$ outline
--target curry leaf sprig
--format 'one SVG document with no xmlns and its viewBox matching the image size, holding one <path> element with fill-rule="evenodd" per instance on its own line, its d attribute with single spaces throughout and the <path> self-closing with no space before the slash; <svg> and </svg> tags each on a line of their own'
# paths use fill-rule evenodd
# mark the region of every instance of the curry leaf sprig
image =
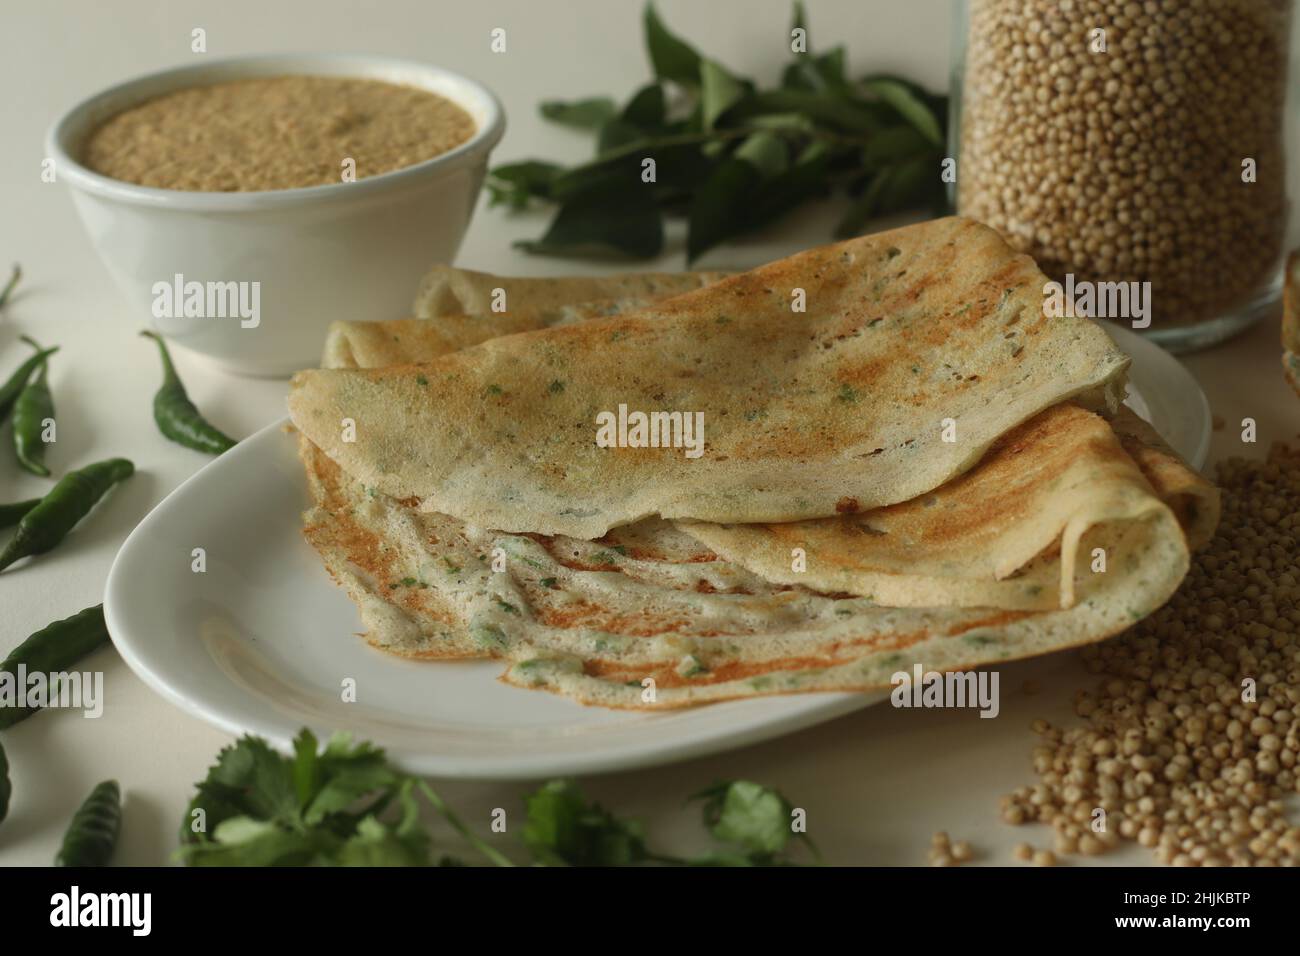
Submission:
<svg viewBox="0 0 1300 956">
<path fill-rule="evenodd" d="M 434 854 L 434 841 L 421 821 L 417 795 L 421 795 L 473 849 L 492 865 L 511 866 L 513 861 L 466 825 L 428 783 L 391 768 L 381 750 L 338 733 L 321 748 L 313 734 L 304 728 L 295 739 L 293 757 L 281 756 L 259 737 L 246 736 L 221 752 L 191 802 L 181 828 L 180 859 L 193 866 L 337 865 L 394 866 L 461 865 L 462 860 Z M 790 804 L 777 792 L 746 781 L 719 784 L 699 796 L 705 801 L 704 823 L 721 848 L 693 860 L 660 854 L 648 849 L 643 828 L 637 821 L 620 818 L 586 798 L 574 782 L 557 779 L 526 798 L 522 842 L 538 865 L 617 866 L 653 863 L 684 865 L 777 865 L 794 863 L 786 852 L 793 839 Z"/>
<path fill-rule="evenodd" d="M 938 211 L 945 203 L 941 173 L 947 100 L 899 76 L 876 74 L 850 80 L 843 46 L 815 54 L 810 47 L 802 2 L 795 4 L 791 36 L 800 30 L 804 42 L 772 89 L 735 74 L 670 32 L 649 4 L 644 13 L 645 41 L 655 77 L 621 106 L 607 96 L 540 104 L 546 119 L 596 134 L 596 157 L 573 168 L 534 159 L 494 167 L 488 179 L 490 202 L 521 210 L 536 199 L 559 207 L 544 236 L 517 244 L 528 251 L 561 256 L 611 252 L 640 258 L 656 256 L 664 246 L 664 216 L 684 216 L 688 223 L 687 257 L 692 260 L 726 240 L 761 227 L 808 200 L 838 190 L 850 198 L 835 235 L 855 236 L 874 215 L 926 205 Z M 646 175 L 649 159 L 654 159 L 652 182 Z"/>
</svg>

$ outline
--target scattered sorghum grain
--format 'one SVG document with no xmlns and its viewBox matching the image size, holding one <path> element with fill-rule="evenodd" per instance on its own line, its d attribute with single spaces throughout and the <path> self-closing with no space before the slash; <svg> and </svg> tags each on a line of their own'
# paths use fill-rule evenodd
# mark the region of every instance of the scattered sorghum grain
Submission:
<svg viewBox="0 0 1300 956">
<path fill-rule="evenodd" d="M 1193 559 L 1191 571 L 1177 593 L 1164 607 L 1118 638 L 1084 648 L 1086 666 L 1102 678 L 1095 691 L 1079 693 L 1074 710 L 1082 722 L 1064 729 L 1036 719 L 1031 726 L 1041 739 L 1030 755 L 1039 783 L 1019 788 L 1002 799 L 1002 818 L 1008 823 L 1041 822 L 1054 827 L 1057 853 L 1099 854 L 1127 840 L 1152 849 L 1158 861 L 1179 866 L 1252 865 L 1300 865 L 1300 827 L 1288 822 L 1284 798 L 1300 790 L 1300 637 L 1300 451 L 1275 445 L 1265 461 L 1233 459 L 1220 463 L 1217 476 L 1223 495 L 1223 517 L 1213 541 Z M 1105 810 L 1105 829 L 1095 833 L 1091 824 L 1096 809 Z"/>
</svg>

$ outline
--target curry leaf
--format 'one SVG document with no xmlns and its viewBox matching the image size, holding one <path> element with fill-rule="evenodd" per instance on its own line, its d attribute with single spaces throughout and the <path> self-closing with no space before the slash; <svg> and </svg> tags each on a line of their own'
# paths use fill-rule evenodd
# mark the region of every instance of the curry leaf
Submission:
<svg viewBox="0 0 1300 956">
<path fill-rule="evenodd" d="M 845 211 L 834 232 L 836 238 L 849 238 L 860 234 L 867 221 L 879 211 L 881 198 L 892 174 L 892 169 L 886 168 L 873 175 L 864 190 L 859 194 Z"/>
<path fill-rule="evenodd" d="M 760 131 L 748 136 L 734 152 L 736 158 L 749 162 L 759 172 L 761 179 L 769 179 L 785 171 L 789 163 L 788 150 L 783 140 L 772 132 Z"/>
<path fill-rule="evenodd" d="M 694 49 L 669 31 L 659 18 L 652 2 L 645 7 L 644 24 L 648 52 L 656 77 L 673 81 L 686 87 L 694 87 L 699 83 L 701 57 Z"/>
<path fill-rule="evenodd" d="M 580 192 L 565 201 L 545 234 L 537 241 L 518 241 L 517 246 L 527 251 L 546 254 L 597 254 L 613 252 L 634 256 L 650 257 L 658 254 L 663 245 L 663 229 L 661 217 L 650 188 L 633 177 L 631 187 L 618 182 Z"/>
<path fill-rule="evenodd" d="M 558 164 L 531 160 L 494 167 L 487 178 L 490 205 L 504 204 L 514 209 L 523 209 L 532 198 L 552 198 L 552 186 L 557 177 L 564 172 L 564 167 Z"/>
<path fill-rule="evenodd" d="M 666 102 L 662 86 L 658 83 L 652 83 L 643 87 L 634 94 L 622 111 L 620 118 L 627 123 L 644 130 L 654 130 L 663 126 L 666 118 Z"/>
<path fill-rule="evenodd" d="M 612 99 L 605 97 L 595 97 L 570 102 L 558 101 L 546 101 L 541 104 L 540 111 L 544 117 L 555 122 L 584 129 L 597 129 L 617 114 L 617 107 Z"/>
<path fill-rule="evenodd" d="M 811 53 L 812 49 L 810 40 L 807 36 L 806 11 L 803 0 L 795 0 L 793 7 L 791 27 L 791 34 L 796 30 L 803 30 L 807 39 L 805 48 L 806 52 Z"/>
<path fill-rule="evenodd" d="M 535 160 L 509 164 L 492 170 L 487 183 L 491 202 L 522 210 L 534 199 L 559 204 L 548 232 L 541 239 L 516 245 L 541 254 L 574 255 L 615 252 L 647 258 L 663 248 L 663 216 L 685 214 L 688 219 L 687 255 L 692 259 L 721 242 L 757 228 L 812 197 L 842 190 L 850 201 L 836 234 L 857 233 L 873 215 L 911 206 L 941 207 L 945 195 L 935 165 L 941 158 L 948 103 L 905 77 L 877 72 L 851 84 L 846 73 L 847 53 L 842 45 L 814 54 L 809 45 L 796 49 L 775 86 L 763 87 L 739 76 L 668 30 L 652 3 L 644 9 L 645 41 L 655 76 L 618 109 L 606 96 L 543 105 L 546 116 L 596 132 L 596 158 L 568 169 Z M 806 9 L 800 1 L 794 4 L 791 30 L 807 29 Z"/>
<path fill-rule="evenodd" d="M 795 112 L 804 114 L 814 121 L 834 129 L 851 132 L 868 133 L 880 128 L 882 123 L 869 105 L 853 102 L 842 97 L 825 93 L 803 90 L 771 90 L 756 92 L 736 107 L 733 117 L 742 119 L 752 115 Z"/>
<path fill-rule="evenodd" d="M 704 129 L 711 130 L 715 127 L 718 119 L 746 95 L 746 85 L 719 64 L 712 60 L 705 59 L 701 63 L 701 93 L 702 121 Z"/>
<path fill-rule="evenodd" d="M 871 138 L 862 151 L 862 164 L 865 169 L 874 171 L 903 160 L 925 155 L 935 154 L 935 146 L 928 138 L 913 126 L 905 125 L 883 130 Z"/>
<path fill-rule="evenodd" d="M 938 157 L 919 157 L 903 163 L 896 167 L 882 202 L 882 212 L 889 213 L 896 212 L 915 204 L 933 201 L 936 194 L 942 192 Z"/>
<path fill-rule="evenodd" d="M 816 126 L 813 120 L 804 114 L 795 112 L 787 113 L 774 113 L 750 116 L 745 123 L 745 127 L 751 128 L 795 131 L 802 133 L 811 133 L 815 131 Z"/>
<path fill-rule="evenodd" d="M 598 155 L 607 155 L 631 144 L 641 141 L 643 137 L 641 130 L 636 126 L 618 117 L 613 117 L 603 124 L 600 129 L 597 143 Z"/>
<path fill-rule="evenodd" d="M 761 184 L 750 206 L 747 227 L 754 228 L 768 223 L 811 197 L 825 194 L 827 170 L 831 157 L 830 151 L 824 144 L 815 142 L 805 149 L 796 162 L 770 180 Z"/>
<path fill-rule="evenodd" d="M 815 142 L 803 151 L 795 164 L 789 164 L 788 149 L 784 141 L 770 132 L 762 131 L 749 136 L 729 159 L 718 165 L 709 179 L 696 193 L 690 211 L 688 243 L 688 259 L 692 261 L 726 239 L 765 224 L 809 197 L 825 190 L 825 175 L 829 153 L 824 145 Z"/>
<path fill-rule="evenodd" d="M 722 161 L 695 194 L 690 208 L 687 256 L 690 263 L 709 249 L 743 230 L 746 203 L 752 191 L 758 184 L 760 175 L 752 163 L 732 157 Z"/>
<path fill-rule="evenodd" d="M 847 92 L 849 88 L 846 70 L 846 52 L 844 46 L 838 46 L 823 54 L 814 56 L 811 52 L 796 54 L 794 62 L 788 65 L 782 79 L 782 86 L 788 89 L 799 89 L 811 91 L 826 91 Z"/>
<path fill-rule="evenodd" d="M 942 203 L 943 187 L 939 175 L 939 156 L 933 155 L 918 157 L 880 170 L 846 212 L 835 230 L 836 237 L 845 238 L 859 234 L 871 216 L 899 211 L 913 205 L 927 204 L 937 207 Z"/>
<path fill-rule="evenodd" d="M 948 97 L 931 93 L 920 84 L 899 74 L 884 72 L 877 72 L 863 76 L 858 83 L 868 85 L 878 81 L 888 81 L 902 86 L 927 105 L 935 113 L 936 117 L 942 120 Z"/>
<path fill-rule="evenodd" d="M 863 90 L 877 97 L 895 110 L 914 127 L 936 145 L 942 145 L 944 141 L 943 133 L 933 112 L 927 104 L 908 86 L 891 78 L 870 78 L 860 84 Z"/>
</svg>

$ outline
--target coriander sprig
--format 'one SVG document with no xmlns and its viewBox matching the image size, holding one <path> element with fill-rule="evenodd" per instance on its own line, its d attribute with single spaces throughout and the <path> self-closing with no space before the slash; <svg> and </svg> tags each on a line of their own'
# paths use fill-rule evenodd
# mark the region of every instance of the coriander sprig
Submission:
<svg viewBox="0 0 1300 956">
<path fill-rule="evenodd" d="M 604 96 L 541 103 L 544 118 L 596 135 L 596 157 L 572 168 L 534 158 L 493 168 L 487 181 L 491 203 L 522 209 L 535 200 L 559 205 L 545 235 L 517 243 L 531 252 L 561 255 L 609 253 L 651 258 L 663 249 L 665 215 L 688 219 L 687 257 L 692 260 L 722 242 L 765 225 L 809 199 L 840 190 L 850 200 L 836 230 L 837 237 L 858 234 L 871 216 L 923 205 L 939 210 L 946 203 L 940 176 L 947 102 L 905 78 L 882 73 L 849 80 L 844 46 L 812 53 L 802 2 L 795 3 L 791 32 L 802 40 L 776 87 L 766 89 L 707 57 L 667 29 L 650 3 L 644 14 L 645 39 L 654 77 L 622 106 Z"/>
<path fill-rule="evenodd" d="M 382 750 L 365 743 L 353 744 L 347 734 L 334 735 L 319 752 L 316 737 L 304 728 L 295 739 L 293 756 L 278 755 L 262 738 L 247 736 L 222 751 L 190 804 L 182 828 L 178 857 L 191 866 L 337 865 L 419 866 L 433 863 L 433 839 L 420 821 L 417 792 L 492 866 L 514 866 L 512 860 L 473 831 L 428 783 L 391 768 Z M 704 801 L 704 823 L 720 848 L 696 859 L 673 856 L 649 850 L 641 823 L 617 816 L 586 797 L 573 781 L 557 780 L 547 783 L 526 798 L 521 842 L 539 865 L 618 866 L 654 863 L 674 865 L 789 865 L 795 861 L 786 853 L 792 840 L 807 838 L 792 831 L 792 807 L 778 792 L 747 781 L 721 783 L 694 797 Z M 463 862 L 444 855 L 437 862 L 458 865 Z"/>
</svg>

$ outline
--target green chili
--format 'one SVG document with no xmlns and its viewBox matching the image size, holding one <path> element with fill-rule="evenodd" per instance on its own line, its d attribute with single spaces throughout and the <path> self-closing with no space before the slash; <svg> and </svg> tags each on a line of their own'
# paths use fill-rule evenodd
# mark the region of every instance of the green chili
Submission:
<svg viewBox="0 0 1300 956">
<path fill-rule="evenodd" d="M 0 744 L 0 823 L 6 818 L 12 792 L 12 786 L 8 776 L 8 764 L 3 746 Z"/>
<path fill-rule="evenodd" d="M 56 674 L 67 671 L 88 654 L 109 642 L 102 605 L 96 605 L 64 619 L 53 622 L 30 636 L 0 663 L 0 672 L 17 676 L 20 666 L 28 673 Z M 0 730 L 6 729 L 33 715 L 40 708 L 22 707 L 0 707 Z"/>
<path fill-rule="evenodd" d="M 19 521 L 16 532 L 0 555 L 0 572 L 23 557 L 44 553 L 55 547 L 64 537 L 94 506 L 114 484 L 129 477 L 134 471 L 133 463 L 120 457 L 95 463 L 65 475 L 38 504 Z"/>
<path fill-rule="evenodd" d="M 0 423 L 6 418 L 18 399 L 33 371 L 39 366 L 51 355 L 58 350 L 57 346 L 48 349 L 40 350 L 16 369 L 5 383 L 0 386 Z"/>
<path fill-rule="evenodd" d="M 50 470 L 44 463 L 47 443 L 42 439 L 46 421 L 53 421 L 54 407 L 52 394 L 47 381 L 48 359 L 41 362 L 34 378 L 30 379 L 16 399 L 13 410 L 13 434 L 16 457 L 21 467 L 34 474 L 45 477 L 50 476 Z M 40 346 L 24 335 L 22 340 L 40 350 Z"/>
<path fill-rule="evenodd" d="M 0 529 L 8 528 L 16 524 L 42 500 L 38 498 L 6 504 L 0 504 Z"/>
<path fill-rule="evenodd" d="M 8 299 L 20 280 L 22 274 L 21 267 L 17 264 L 15 264 L 10 278 L 2 290 L 0 290 L 0 308 L 3 308 L 7 303 Z"/>
<path fill-rule="evenodd" d="M 176 371 L 163 338 L 155 333 L 146 330 L 140 334 L 156 341 L 160 350 L 164 374 L 163 382 L 154 397 L 153 410 L 155 421 L 162 434 L 169 439 L 192 449 L 211 454 L 218 455 L 234 446 L 236 442 L 208 423 L 190 399 Z"/>
<path fill-rule="evenodd" d="M 97 785 L 75 813 L 65 834 L 62 845 L 54 861 L 56 866 L 67 867 L 107 866 L 115 847 L 121 825 L 121 808 L 120 789 L 116 780 L 107 780 Z"/>
</svg>

